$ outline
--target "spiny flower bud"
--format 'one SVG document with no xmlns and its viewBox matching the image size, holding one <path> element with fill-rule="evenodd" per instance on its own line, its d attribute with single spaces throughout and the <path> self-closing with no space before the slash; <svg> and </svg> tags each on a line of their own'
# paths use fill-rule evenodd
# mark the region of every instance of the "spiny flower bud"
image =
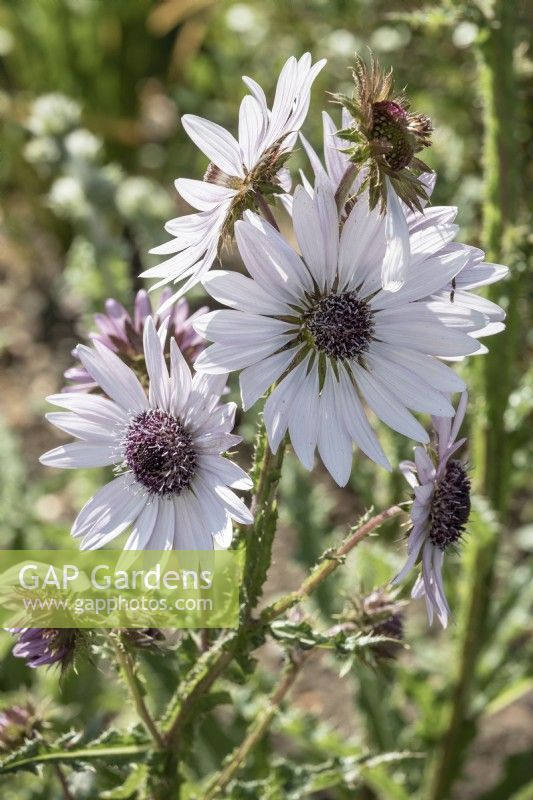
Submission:
<svg viewBox="0 0 533 800">
<path fill-rule="evenodd" d="M 0 710 L 0 751 L 11 751 L 22 745 L 25 740 L 30 738 L 38 728 L 39 722 L 35 708 L 30 702 L 23 704 L 19 704 Z"/>
<path fill-rule="evenodd" d="M 382 589 L 376 589 L 366 596 L 351 598 L 350 605 L 342 614 L 342 619 L 351 622 L 356 630 L 375 636 L 379 636 L 398 641 L 388 641 L 378 642 L 371 647 L 377 659 L 392 659 L 396 657 L 403 640 L 403 609 L 406 603 L 396 599 L 397 592 L 387 592 Z"/>
<path fill-rule="evenodd" d="M 333 96 L 347 110 L 352 118 L 352 124 L 339 131 L 338 135 L 350 144 L 344 150 L 353 164 L 360 170 L 364 168 L 366 173 L 360 192 L 368 188 L 371 209 L 379 202 L 384 210 L 387 200 L 387 177 L 398 195 L 409 207 L 421 210 L 421 202 L 428 199 L 425 189 L 418 176 L 431 169 L 414 155 L 431 144 L 432 124 L 427 116 L 410 112 L 408 100 L 403 93 L 395 96 L 392 69 L 385 73 L 372 56 L 368 67 L 357 55 L 353 73 L 355 86 L 352 98 L 339 94 Z"/>
</svg>

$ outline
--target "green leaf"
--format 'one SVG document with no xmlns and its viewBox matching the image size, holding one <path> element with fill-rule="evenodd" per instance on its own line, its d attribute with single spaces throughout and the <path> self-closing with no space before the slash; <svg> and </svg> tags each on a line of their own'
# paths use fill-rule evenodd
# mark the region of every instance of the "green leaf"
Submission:
<svg viewBox="0 0 533 800">
<path fill-rule="evenodd" d="M 151 743 L 147 741 L 141 741 L 138 731 L 121 733 L 110 729 L 103 737 L 83 747 L 69 746 L 69 742 L 73 743 L 77 734 L 71 733 L 64 736 L 52 743 L 45 742 L 41 739 L 31 740 L 12 753 L 0 763 L 0 775 L 21 770 L 36 772 L 37 765 L 48 763 L 84 763 L 96 760 L 108 760 L 112 762 L 124 759 L 130 759 L 134 756 L 144 756 L 150 749 Z"/>
<path fill-rule="evenodd" d="M 101 800 L 127 800 L 134 796 L 143 797 L 146 791 L 148 778 L 149 776 L 147 764 L 136 764 L 128 776 L 125 782 L 120 786 L 113 789 L 102 792 L 100 795 Z"/>
</svg>

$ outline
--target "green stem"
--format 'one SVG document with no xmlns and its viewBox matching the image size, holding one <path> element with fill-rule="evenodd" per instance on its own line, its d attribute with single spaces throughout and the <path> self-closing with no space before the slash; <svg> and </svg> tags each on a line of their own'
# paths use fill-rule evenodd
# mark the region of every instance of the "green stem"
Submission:
<svg viewBox="0 0 533 800">
<path fill-rule="evenodd" d="M 395 505 L 373 517 L 355 529 L 351 533 L 338 548 L 328 552 L 296 591 L 284 596 L 266 608 L 261 615 L 261 622 L 270 622 L 284 613 L 314 591 L 322 582 L 344 562 L 347 555 L 367 536 L 386 521 L 398 515 L 402 510 L 401 506 Z"/>
<path fill-rule="evenodd" d="M 479 81 L 484 110 L 484 143 L 483 148 L 484 192 L 482 245 L 486 251 L 488 261 L 504 262 L 510 254 L 511 230 L 516 223 L 520 167 L 516 155 L 516 117 L 517 99 L 513 65 L 515 28 L 517 13 L 517 0 L 496 0 L 491 18 L 486 20 L 479 35 L 478 48 L 480 63 Z M 491 337 L 489 354 L 480 363 L 486 408 L 482 443 L 478 443 L 484 469 L 481 479 L 481 484 L 494 509 L 503 515 L 506 509 L 511 465 L 510 437 L 505 428 L 505 415 L 510 394 L 517 379 L 516 361 L 513 357 L 519 333 L 520 320 L 518 310 L 518 276 L 514 275 L 506 284 L 504 290 L 508 297 L 507 331 L 495 337 Z M 488 288 L 488 298 L 497 303 L 503 291 L 498 284 Z"/>
<path fill-rule="evenodd" d="M 125 681 L 129 691 L 138 715 L 155 744 L 160 749 L 165 748 L 165 743 L 155 724 L 145 703 L 143 694 L 143 690 L 135 671 L 135 666 L 129 654 L 124 648 L 123 644 L 117 639 L 116 634 L 112 633 L 108 635 L 113 647 Z"/>
<path fill-rule="evenodd" d="M 283 700 L 292 687 L 309 653 L 305 653 L 293 658 L 271 696 L 265 709 L 255 718 L 242 742 L 227 758 L 227 766 L 212 780 L 207 789 L 204 800 L 214 800 L 219 797 L 250 754 L 266 733 L 278 711 Z"/>
<path fill-rule="evenodd" d="M 490 18 L 481 21 L 478 48 L 480 63 L 480 87 L 484 108 L 484 173 L 483 244 L 489 261 L 502 261 L 516 216 L 519 166 L 515 154 L 516 91 L 513 70 L 514 36 L 517 0 L 496 0 Z M 492 597 L 498 542 L 497 527 L 487 526 L 473 544 L 471 576 L 467 583 L 466 616 L 459 638 L 459 665 L 453 689 L 446 729 L 440 741 L 430 779 L 429 800 L 445 800 L 450 796 L 455 780 L 460 776 L 465 754 L 465 733 L 473 722 L 472 698 L 478 664 L 490 635 L 487 628 Z M 506 332 L 490 340 L 490 352 L 477 367 L 486 409 L 476 409 L 473 448 L 475 463 L 484 471 L 478 474 L 477 483 L 501 518 L 506 510 L 510 470 L 510 437 L 505 428 L 505 413 L 515 378 L 512 354 L 518 332 L 517 281 L 516 275 L 506 285 L 509 304 Z M 490 299 L 497 301 L 502 290 L 491 287 L 488 293 Z"/>
</svg>

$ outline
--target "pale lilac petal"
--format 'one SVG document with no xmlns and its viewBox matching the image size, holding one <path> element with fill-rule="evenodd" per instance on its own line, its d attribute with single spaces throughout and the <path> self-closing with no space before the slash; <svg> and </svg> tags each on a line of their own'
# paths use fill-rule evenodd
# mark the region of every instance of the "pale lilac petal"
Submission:
<svg viewBox="0 0 533 800">
<path fill-rule="evenodd" d="M 219 125 L 194 115 L 187 114 L 182 117 L 182 123 L 188 135 L 209 159 L 225 173 L 231 176 L 245 177 L 241 161 L 240 149 L 237 141 L 230 133 Z"/>
<path fill-rule="evenodd" d="M 392 292 L 397 292 L 405 282 L 411 256 L 409 231 L 403 210 L 398 197 L 388 178 L 387 179 L 387 203 L 385 227 L 386 249 L 382 267 L 381 276 L 382 286 L 385 291 Z"/>
<path fill-rule="evenodd" d="M 151 317 L 145 322 L 144 333 L 144 349 L 146 366 L 149 378 L 149 399 L 152 407 L 162 409 L 168 412 L 170 403 L 170 379 L 160 340 Z"/>
<path fill-rule="evenodd" d="M 101 467 L 116 463 L 121 459 L 114 445 L 102 443 L 96 444 L 90 444 L 83 442 L 76 442 L 57 447 L 43 454 L 39 459 L 40 463 L 46 466 L 67 469 Z"/>
</svg>

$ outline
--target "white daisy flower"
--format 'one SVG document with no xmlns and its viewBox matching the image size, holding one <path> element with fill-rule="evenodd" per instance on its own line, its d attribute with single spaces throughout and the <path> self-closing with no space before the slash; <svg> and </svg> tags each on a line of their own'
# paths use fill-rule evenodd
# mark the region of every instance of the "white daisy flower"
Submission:
<svg viewBox="0 0 533 800">
<path fill-rule="evenodd" d="M 241 217 L 245 209 L 254 207 L 257 193 L 281 195 L 290 189 L 290 177 L 283 165 L 292 149 L 308 111 L 312 84 L 325 63 L 324 59 L 313 65 L 308 52 L 299 59 L 289 58 L 280 72 L 272 110 L 268 108 L 264 90 L 253 80 L 245 75 L 244 81 L 251 93 L 245 96 L 240 105 L 238 140 L 220 125 L 193 115 L 185 115 L 181 121 L 190 138 L 211 161 L 203 180 L 178 179 L 175 185 L 182 198 L 199 212 L 169 220 L 165 229 L 175 238 L 150 252 L 160 255 L 171 255 L 164 263 L 143 272 L 142 277 L 160 278 L 154 288 L 173 282 L 186 281 L 170 300 L 169 304 L 197 283 L 210 268 L 226 235 L 231 234 L 234 222 Z"/>
<path fill-rule="evenodd" d="M 425 597 L 430 625 L 435 612 L 443 627 L 447 626 L 450 613 L 443 586 L 442 569 L 445 551 L 456 546 L 461 538 L 470 513 L 470 482 L 465 467 L 459 460 L 450 458 L 466 442 L 465 437 L 457 441 L 457 437 L 464 418 L 467 405 L 467 393 L 462 394 L 453 423 L 449 418 L 433 418 L 437 438 L 435 455 L 424 447 L 415 447 L 414 452 L 414 461 L 404 461 L 399 465 L 414 493 L 414 497 L 411 513 L 412 526 L 408 541 L 408 555 L 406 563 L 393 582 L 401 582 L 417 563 L 421 562 L 421 572 L 412 590 L 412 598 Z"/>
<path fill-rule="evenodd" d="M 442 254 L 412 243 L 412 257 L 405 285 L 394 295 L 381 289 L 380 270 L 386 246 L 384 218 L 377 209 L 369 211 L 367 204 L 355 203 L 340 233 L 334 197 L 330 187 L 318 184 L 312 199 L 302 187 L 296 189 L 293 212 L 294 229 L 303 256 L 299 256 L 273 227 L 250 211 L 236 226 L 237 245 L 251 278 L 223 271 L 212 272 L 203 282 L 208 292 L 218 301 L 235 309 L 212 312 L 196 320 L 195 329 L 214 343 L 195 362 L 196 369 L 213 375 L 241 369 L 240 381 L 243 404 L 247 409 L 276 383 L 265 404 L 264 417 L 271 448 L 275 452 L 288 429 L 295 452 L 302 463 L 311 470 L 316 446 L 324 463 L 339 485 L 345 485 L 352 469 L 352 441 L 380 465 L 391 468 L 364 413 L 361 399 L 391 428 L 422 443 L 429 441 L 426 431 L 407 409 L 451 417 L 454 412 L 447 395 L 465 389 L 463 381 L 438 359 L 461 357 L 478 351 L 480 344 L 467 334 L 484 323 L 481 314 L 470 308 L 424 299 L 446 286 L 463 268 L 469 256 L 466 248 Z"/>
<path fill-rule="evenodd" d="M 79 345 L 77 354 L 83 366 L 107 396 L 61 393 L 47 398 L 50 403 L 68 410 L 46 415 L 51 424 L 81 440 L 52 449 L 39 459 L 45 465 L 62 468 L 81 468 L 114 465 L 118 476 L 94 495 L 81 510 L 72 528 L 72 536 L 81 539 L 81 549 L 100 549 L 132 526 L 125 548 L 135 550 L 194 549 L 213 549 L 213 542 L 224 549 L 232 540 L 232 519 L 247 525 L 253 520 L 249 510 L 231 489 L 250 489 L 251 481 L 243 470 L 220 454 L 241 441 L 232 432 L 236 407 L 234 403 L 219 405 L 219 399 L 225 384 L 225 378 L 196 375 L 192 378 L 190 370 L 174 339 L 171 343 L 169 372 L 153 321 L 150 317 L 144 326 L 144 353 L 149 379 L 149 388 L 147 393 L 133 371 L 115 354 L 99 342 L 94 341 L 94 349 Z"/>
</svg>

